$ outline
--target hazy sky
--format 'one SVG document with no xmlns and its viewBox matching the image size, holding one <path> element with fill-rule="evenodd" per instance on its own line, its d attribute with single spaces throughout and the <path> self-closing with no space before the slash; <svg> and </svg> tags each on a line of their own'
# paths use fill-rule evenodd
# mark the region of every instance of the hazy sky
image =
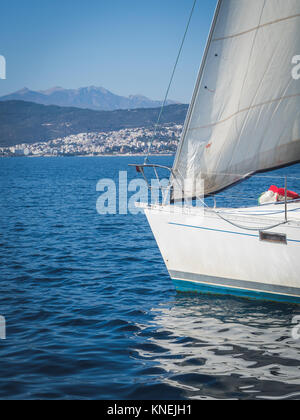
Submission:
<svg viewBox="0 0 300 420">
<path fill-rule="evenodd" d="M 55 86 L 74 88 L 93 85 L 102 86 L 120 95 L 142 94 L 154 99 L 160 99 L 164 96 L 192 5 L 194 0 L 11 0 L 1 2 L 0 29 L 0 55 L 5 56 L 7 64 L 7 80 L 0 80 L 0 96 L 27 87 L 34 90 L 46 89 Z M 184 50 L 169 98 L 188 103 L 190 99 L 216 4 L 216 0 L 198 0 Z"/>
</svg>

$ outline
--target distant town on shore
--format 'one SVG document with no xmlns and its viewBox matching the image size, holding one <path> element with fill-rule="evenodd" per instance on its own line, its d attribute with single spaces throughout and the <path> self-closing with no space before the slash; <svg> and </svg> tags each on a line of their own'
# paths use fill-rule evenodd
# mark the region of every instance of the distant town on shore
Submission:
<svg viewBox="0 0 300 420">
<path fill-rule="evenodd" d="M 118 96 L 103 88 L 90 87 L 74 90 L 69 90 L 57 88 L 36 92 L 25 89 L 0 98 L 0 157 L 11 157 L 26 156 L 30 157 L 47 156 L 94 156 L 117 155 L 134 155 L 145 154 L 148 150 L 150 141 L 152 143 L 151 154 L 175 154 L 188 108 L 186 104 L 167 102 L 161 115 L 161 102 L 151 100 L 143 96 L 133 95 L 127 98 Z M 157 131 L 154 133 L 159 114 L 161 116 Z"/>
<path fill-rule="evenodd" d="M 57 138 L 46 142 L 38 142 L 30 144 L 24 143 L 9 147 L 0 147 L 0 157 L 17 157 L 24 156 L 32 157 L 79 156 L 95 156 L 118 155 L 137 155 L 146 153 L 148 151 L 149 143 L 153 140 L 151 151 L 152 154 L 175 154 L 183 126 L 180 124 L 166 124 L 159 128 L 154 138 L 154 129 L 145 128 L 131 128 L 105 132 L 95 132 L 75 134 Z"/>
</svg>

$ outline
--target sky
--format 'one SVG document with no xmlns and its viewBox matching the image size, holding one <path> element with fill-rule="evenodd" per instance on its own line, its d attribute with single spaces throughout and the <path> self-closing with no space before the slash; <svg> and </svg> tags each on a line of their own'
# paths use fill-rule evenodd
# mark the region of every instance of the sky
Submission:
<svg viewBox="0 0 300 420">
<path fill-rule="evenodd" d="M 157 100 L 163 99 L 169 82 L 172 71 L 194 0 L 10 0 L 1 3 L 0 28 L 0 54 L 6 58 L 6 80 L 0 80 L 0 96 L 16 91 L 25 87 L 34 90 L 42 90 L 57 86 L 70 89 L 89 86 L 101 86 L 119 95 L 141 94 Z M 190 28 L 170 93 L 169 98 L 186 103 L 190 101 L 216 4 L 216 0 L 197 0 L 196 6 Z"/>
</svg>

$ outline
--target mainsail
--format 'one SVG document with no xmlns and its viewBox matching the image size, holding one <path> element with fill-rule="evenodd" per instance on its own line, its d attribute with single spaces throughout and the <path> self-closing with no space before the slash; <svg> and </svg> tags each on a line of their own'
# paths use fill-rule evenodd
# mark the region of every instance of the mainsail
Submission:
<svg viewBox="0 0 300 420">
<path fill-rule="evenodd" d="M 173 200 L 180 200 L 217 192 L 257 172 L 291 164 L 300 160 L 300 81 L 293 77 L 294 57 L 300 55 L 300 0 L 219 0 L 199 75 L 173 168 Z M 184 192 L 176 185 L 183 179 L 187 181 Z M 199 180 L 204 180 L 204 192 L 202 188 L 202 184 Z"/>
</svg>

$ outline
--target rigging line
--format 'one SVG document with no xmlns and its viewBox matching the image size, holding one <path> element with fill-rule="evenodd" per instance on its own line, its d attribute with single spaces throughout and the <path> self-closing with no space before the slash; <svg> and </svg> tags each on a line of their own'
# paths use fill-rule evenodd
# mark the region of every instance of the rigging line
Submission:
<svg viewBox="0 0 300 420">
<path fill-rule="evenodd" d="M 174 77 L 177 67 L 183 48 L 193 15 L 197 1 L 198 0 L 194 0 L 194 1 L 188 21 L 183 38 L 181 44 L 177 57 L 173 70 L 168 87 L 166 93 L 157 121 L 155 127 L 153 136 L 149 145 L 147 154 L 145 158 L 145 163 L 147 163 L 152 148 L 153 142 L 156 136 L 158 127 L 160 123 L 161 117 L 167 101 L 169 93 Z"/>
<path fill-rule="evenodd" d="M 199 201 L 203 204 L 204 208 L 206 207 L 210 211 L 224 221 L 235 227 L 239 229 L 250 231 L 266 231 L 271 230 L 280 226 L 288 224 L 290 222 L 287 220 L 283 221 L 270 226 L 261 227 L 253 227 L 243 226 L 232 221 L 223 216 L 222 215 L 220 211 L 218 211 L 214 208 L 209 207 L 205 201 L 200 197 L 197 197 Z M 222 212 L 228 214 L 229 214 L 230 217 L 230 214 L 226 212 Z M 257 215 L 258 217 L 263 215 Z"/>
<path fill-rule="evenodd" d="M 202 60 L 197 79 L 194 91 L 187 115 L 184 125 L 183 130 L 180 141 L 175 158 L 173 166 L 173 169 L 177 174 L 178 170 L 178 164 L 182 151 L 186 136 L 188 132 L 189 128 L 195 109 L 195 105 L 202 80 L 211 43 L 218 19 L 223 0 L 218 0 L 216 7 L 212 24 L 210 30 L 205 49 Z"/>
<path fill-rule="evenodd" d="M 250 228 L 250 227 L 243 226 L 233 222 L 234 221 L 229 220 L 223 216 L 222 215 L 219 211 L 215 211 L 217 210 L 211 208 L 202 200 L 201 200 L 203 203 L 205 207 L 206 207 L 224 221 L 237 228 L 250 231 L 267 231 L 286 224 L 289 222 L 287 221 L 283 221 L 271 226 Z"/>
<path fill-rule="evenodd" d="M 289 222 L 290 221 L 286 220 L 270 226 L 261 227 L 254 227 L 252 228 L 247 226 L 243 226 L 233 222 L 233 221 L 227 219 L 226 217 L 222 216 L 221 212 L 217 211 L 213 208 L 209 207 L 202 198 L 198 197 L 197 197 L 199 201 L 201 201 L 204 207 L 205 207 L 214 214 L 224 221 L 235 227 L 239 229 L 250 231 L 266 231 L 271 230 L 277 227 L 288 224 Z M 258 217 L 263 215 L 257 215 Z"/>
<path fill-rule="evenodd" d="M 242 226 L 231 221 L 222 216 L 220 213 L 215 212 L 222 220 L 230 224 L 235 227 L 245 230 L 252 231 L 265 231 L 273 229 L 280 226 L 284 225 L 288 223 L 287 221 L 281 222 L 277 224 L 271 226 L 263 227 L 258 227 L 252 228 L 244 226 Z"/>
</svg>

